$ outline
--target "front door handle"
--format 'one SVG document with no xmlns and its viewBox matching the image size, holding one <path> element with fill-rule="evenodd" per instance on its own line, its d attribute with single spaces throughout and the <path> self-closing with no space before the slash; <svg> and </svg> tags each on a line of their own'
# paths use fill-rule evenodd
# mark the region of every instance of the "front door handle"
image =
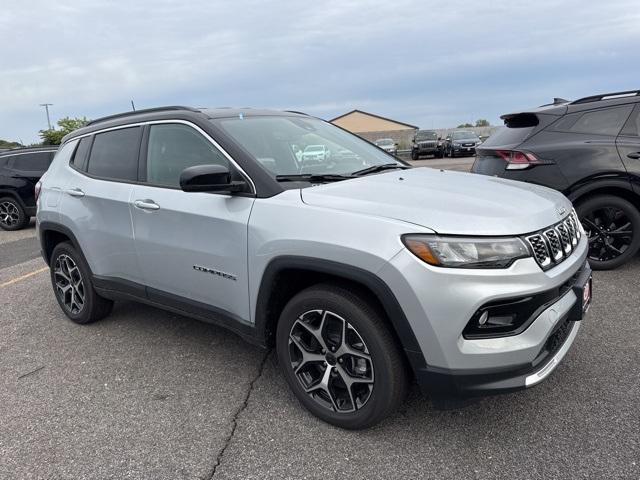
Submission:
<svg viewBox="0 0 640 480">
<path fill-rule="evenodd" d="M 628 154 L 627 157 L 633 159 L 640 159 L 640 152 L 633 152 Z"/>
<path fill-rule="evenodd" d="M 66 193 L 71 196 L 80 198 L 85 196 L 85 194 L 81 189 L 77 188 L 66 189 Z"/>
<path fill-rule="evenodd" d="M 157 204 L 152 200 L 147 199 L 145 200 L 138 200 L 134 201 L 134 206 L 139 209 L 155 211 L 160 209 L 160 206 Z"/>
</svg>

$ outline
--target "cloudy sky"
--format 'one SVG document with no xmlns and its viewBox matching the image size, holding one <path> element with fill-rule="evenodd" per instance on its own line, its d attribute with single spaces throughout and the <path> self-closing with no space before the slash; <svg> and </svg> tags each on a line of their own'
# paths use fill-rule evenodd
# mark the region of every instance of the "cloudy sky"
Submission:
<svg viewBox="0 0 640 480">
<path fill-rule="evenodd" d="M 637 0 L 577 1 L 515 0 L 472 1 L 350 0 L 232 0 L 130 0 L 126 2 L 81 0 L 7 1 L 0 11 L 0 138 L 36 142 L 38 130 L 46 127 L 46 116 L 39 103 L 50 102 L 53 121 L 65 116 L 96 117 L 130 109 L 131 98 L 139 108 L 171 104 L 199 106 L 248 106 L 300 110 L 329 119 L 356 107 L 427 128 L 452 126 L 484 117 L 497 124 L 501 113 L 546 103 L 556 96 L 575 98 L 595 93 L 640 88 L 640 10 Z"/>
</svg>

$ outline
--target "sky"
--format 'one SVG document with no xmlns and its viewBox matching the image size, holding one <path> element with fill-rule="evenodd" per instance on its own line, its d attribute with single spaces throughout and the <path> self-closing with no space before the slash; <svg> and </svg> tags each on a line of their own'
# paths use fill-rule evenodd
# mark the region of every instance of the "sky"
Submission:
<svg viewBox="0 0 640 480">
<path fill-rule="evenodd" d="M 524 1 L 314 0 L 230 0 L 134 0 L 124 1 L 61 0 L 7 0 L 0 11 L 0 139 L 37 142 L 39 130 L 47 127 L 43 103 L 51 103 L 52 123 L 65 116 L 94 118 L 131 109 L 131 99 L 138 109 L 167 105 L 256 107 L 297 110 L 329 119 L 356 108 L 426 128 L 445 128 L 483 118 L 500 125 L 499 115 L 548 103 L 556 96 L 571 99 L 593 94 L 640 88 L 640 7 L 638 0 Z"/>
</svg>

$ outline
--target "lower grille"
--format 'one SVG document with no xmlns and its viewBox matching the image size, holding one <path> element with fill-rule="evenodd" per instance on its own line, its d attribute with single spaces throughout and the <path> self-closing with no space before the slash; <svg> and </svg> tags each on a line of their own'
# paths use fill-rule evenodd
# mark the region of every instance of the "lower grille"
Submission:
<svg viewBox="0 0 640 480">
<path fill-rule="evenodd" d="M 547 340 L 545 344 L 532 363 L 533 369 L 539 369 L 542 364 L 547 360 L 553 357 L 562 347 L 566 341 L 574 327 L 575 322 L 566 320 L 559 325 L 553 333 Z"/>
</svg>

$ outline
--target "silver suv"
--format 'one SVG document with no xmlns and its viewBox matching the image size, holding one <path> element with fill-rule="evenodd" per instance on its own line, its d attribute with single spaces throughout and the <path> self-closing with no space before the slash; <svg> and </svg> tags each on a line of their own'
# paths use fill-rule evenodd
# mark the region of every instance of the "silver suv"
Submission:
<svg viewBox="0 0 640 480">
<path fill-rule="evenodd" d="M 295 112 L 168 107 L 102 118 L 67 136 L 40 185 L 37 218 L 39 238 L 57 301 L 66 315 L 76 323 L 89 323 L 108 315 L 115 299 L 133 299 L 223 326 L 265 348 L 274 346 L 286 380 L 302 404 L 321 419 L 346 429 L 371 427 L 401 404 L 411 377 L 432 397 L 504 392 L 536 385 L 553 371 L 571 347 L 591 298 L 591 271 L 586 261 L 587 240 L 567 198 L 553 190 L 523 183 L 462 173 L 410 167 L 367 142 L 319 119 Z M 333 155 L 310 160 L 295 153 L 309 145 L 322 145 Z"/>
</svg>

